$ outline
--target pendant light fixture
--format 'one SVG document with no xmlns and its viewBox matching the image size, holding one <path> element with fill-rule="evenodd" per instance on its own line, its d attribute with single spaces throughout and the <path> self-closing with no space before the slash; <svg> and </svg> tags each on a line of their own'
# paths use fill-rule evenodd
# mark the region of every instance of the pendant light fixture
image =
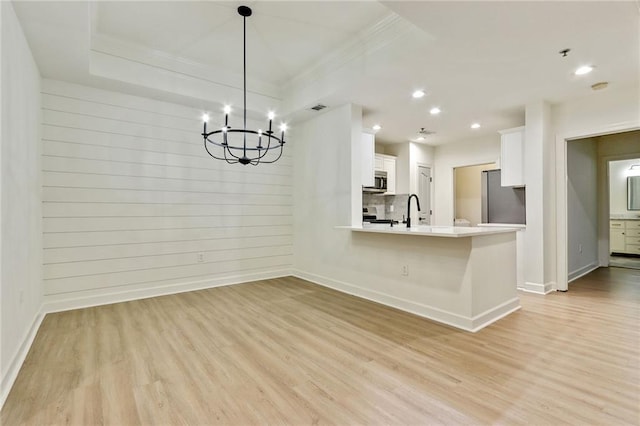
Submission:
<svg viewBox="0 0 640 426">
<path fill-rule="evenodd" d="M 273 112 L 268 113 L 268 131 L 247 129 L 247 116 L 246 99 L 247 95 L 246 84 L 246 18 L 252 15 L 252 10 L 246 6 L 240 6 L 237 11 L 243 18 L 243 83 L 244 105 L 243 116 L 244 120 L 242 129 L 229 126 L 229 115 L 232 109 L 228 106 L 224 106 L 224 124 L 221 128 L 207 133 L 207 123 L 210 118 L 207 114 L 203 114 L 204 128 L 202 135 L 204 139 L 204 146 L 207 152 L 212 158 L 225 161 L 230 164 L 257 165 L 261 163 L 274 163 L 281 157 L 285 143 L 284 136 L 287 127 L 283 122 L 280 127 L 281 134 L 278 138 L 272 128 L 274 116 Z"/>
</svg>

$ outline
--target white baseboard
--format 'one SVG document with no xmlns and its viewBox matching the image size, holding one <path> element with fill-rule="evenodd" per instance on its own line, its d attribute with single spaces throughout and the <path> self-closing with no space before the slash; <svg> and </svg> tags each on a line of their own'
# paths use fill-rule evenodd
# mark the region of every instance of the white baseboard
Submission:
<svg viewBox="0 0 640 426">
<path fill-rule="evenodd" d="M 45 315 L 42 313 L 38 313 L 35 317 L 31 325 L 23 339 L 21 344 L 12 358 L 6 373 L 2 376 L 0 384 L 0 409 L 2 408 L 24 362 L 43 320 Z"/>
<path fill-rule="evenodd" d="M 519 290 L 532 293 L 545 295 L 557 289 L 555 282 L 541 283 L 525 282 L 524 287 L 517 290 Z"/>
<path fill-rule="evenodd" d="M 568 278 L 568 283 L 569 283 L 591 272 L 600 267 L 598 263 L 599 262 L 592 262 L 592 263 L 581 268 L 575 271 L 569 273 Z"/>
<path fill-rule="evenodd" d="M 82 293 L 45 296 L 42 310 L 44 314 L 123 302 L 192 291 L 237 284 L 260 280 L 283 277 L 291 275 L 291 269 L 279 269 L 258 272 L 254 273 L 181 283 L 138 289 L 108 289 L 103 293 L 87 295 L 80 294 Z"/>
<path fill-rule="evenodd" d="M 516 311 L 521 308 L 520 302 L 518 297 L 515 297 L 494 308 L 493 308 L 473 317 L 472 322 L 473 328 L 469 331 L 476 332 L 483 328 Z"/>
<path fill-rule="evenodd" d="M 38 330 L 46 314 L 51 313 L 102 305 L 154 297 L 210 288 L 237 284 L 266 279 L 277 278 L 291 275 L 291 269 L 280 269 L 248 274 L 205 280 L 174 284 L 158 287 L 132 290 L 112 291 L 108 293 L 85 296 L 79 295 L 65 295 L 45 296 L 43 305 L 18 350 L 14 356 L 6 373 L 0 383 L 0 409 L 1 409 L 17 377 L 21 367 L 35 338 Z"/>
<path fill-rule="evenodd" d="M 467 331 L 476 332 L 499 319 L 520 308 L 519 301 L 517 297 L 495 308 L 474 317 L 467 317 L 430 306 L 403 299 L 383 293 L 326 277 L 294 269 L 292 275 L 319 285 L 401 310 Z"/>
</svg>

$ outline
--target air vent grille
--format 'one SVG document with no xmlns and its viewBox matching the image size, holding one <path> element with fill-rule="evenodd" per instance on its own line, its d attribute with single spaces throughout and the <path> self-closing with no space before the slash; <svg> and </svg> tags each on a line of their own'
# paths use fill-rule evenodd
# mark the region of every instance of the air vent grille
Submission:
<svg viewBox="0 0 640 426">
<path fill-rule="evenodd" d="M 421 129 L 418 133 L 423 136 L 427 136 L 435 134 L 436 132 L 431 130 Z"/>
</svg>

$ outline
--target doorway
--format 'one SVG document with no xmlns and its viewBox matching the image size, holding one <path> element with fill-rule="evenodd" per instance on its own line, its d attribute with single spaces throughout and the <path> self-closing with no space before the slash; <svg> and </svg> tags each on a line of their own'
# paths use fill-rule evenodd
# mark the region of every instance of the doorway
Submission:
<svg viewBox="0 0 640 426">
<path fill-rule="evenodd" d="M 431 225 L 431 217 L 432 213 L 431 204 L 431 186 L 432 180 L 430 167 L 423 165 L 418 165 L 418 194 L 417 194 L 421 204 L 421 210 L 418 214 L 419 222 L 420 225 Z"/>
<path fill-rule="evenodd" d="M 611 228 L 616 217 L 611 215 L 610 196 L 609 161 L 640 158 L 640 130 L 623 130 L 619 132 L 573 138 L 558 134 L 556 139 L 558 175 L 566 178 L 556 180 L 557 210 L 557 275 L 556 288 L 561 291 L 566 291 L 570 282 L 599 267 L 615 266 L 610 264 L 611 244 L 620 244 L 620 240 L 612 241 Z"/>
<path fill-rule="evenodd" d="M 482 172 L 488 170 L 493 170 L 498 168 L 495 162 L 482 164 L 458 167 L 454 168 L 454 225 L 461 226 L 475 226 L 482 222 Z"/>
<path fill-rule="evenodd" d="M 640 269 L 640 202 L 634 189 L 636 182 L 640 181 L 640 158 L 608 161 L 609 215 L 609 266 L 636 269 Z"/>
</svg>

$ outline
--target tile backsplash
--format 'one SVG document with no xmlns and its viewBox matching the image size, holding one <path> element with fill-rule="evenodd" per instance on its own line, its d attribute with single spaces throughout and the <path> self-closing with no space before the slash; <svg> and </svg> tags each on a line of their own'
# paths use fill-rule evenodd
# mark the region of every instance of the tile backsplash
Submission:
<svg viewBox="0 0 640 426">
<path fill-rule="evenodd" d="M 408 194 L 385 195 L 372 193 L 367 193 L 363 192 L 363 200 L 362 205 L 375 214 L 376 214 L 378 219 L 390 219 L 402 221 L 406 213 Z"/>
</svg>

